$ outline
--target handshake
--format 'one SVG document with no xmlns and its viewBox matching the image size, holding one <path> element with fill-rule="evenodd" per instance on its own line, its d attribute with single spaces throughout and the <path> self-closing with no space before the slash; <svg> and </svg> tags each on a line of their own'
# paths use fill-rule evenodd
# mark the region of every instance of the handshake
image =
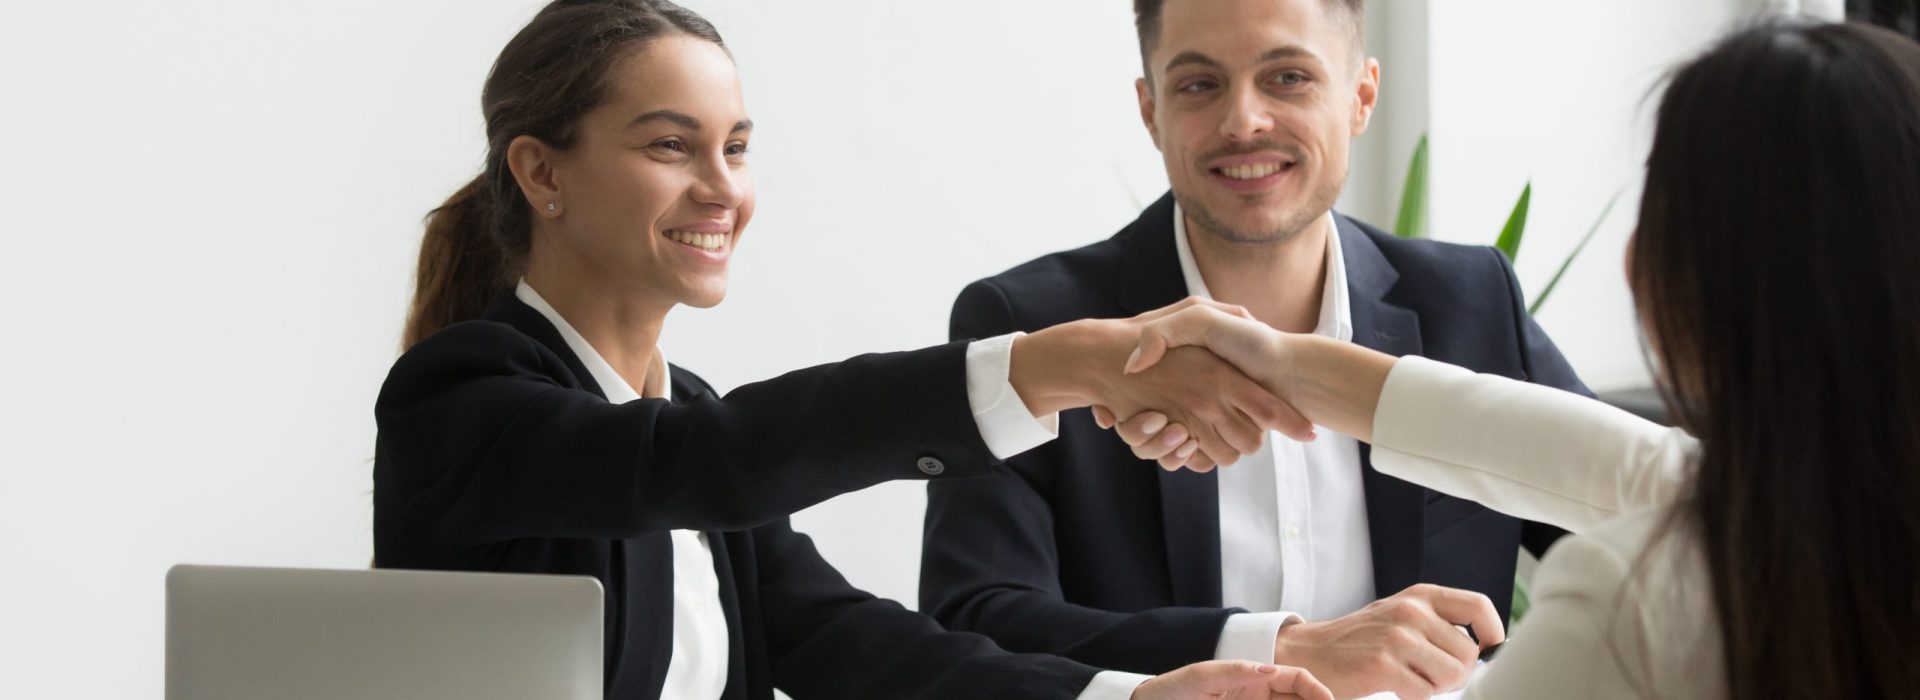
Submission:
<svg viewBox="0 0 1920 700">
<path fill-rule="evenodd" d="M 1301 442 L 1315 439 L 1316 425 L 1370 442 L 1373 415 L 1393 357 L 1329 338 L 1280 332 L 1252 318 L 1243 308 L 1190 297 L 1171 306 L 1128 319 L 1091 319 L 1059 325 L 1016 339 L 1009 380 L 1035 416 L 1089 405 L 1100 428 L 1114 429 L 1140 459 L 1155 461 L 1163 468 L 1203 471 L 1230 465 L 1259 450 L 1269 429 Z M 1493 603 L 1480 593 L 1420 584 L 1344 617 L 1325 621 L 1293 623 L 1280 628 L 1272 666 L 1232 662 L 1202 662 L 1158 677 L 1139 687 L 1135 698 L 1239 697 L 1352 698 L 1387 690 L 1403 698 L 1425 698 L 1464 686 L 1484 648 L 1504 642 L 1504 625 Z M 1204 687 L 1246 687 L 1233 693 L 1185 690 Z M 1271 674 L 1270 691 L 1258 692 L 1258 673 Z"/>
<path fill-rule="evenodd" d="M 1316 422 L 1365 441 L 1372 417 L 1347 415 L 1365 396 L 1326 396 L 1343 388 L 1302 379 L 1311 375 L 1299 366 L 1328 344 L 1346 345 L 1316 336 L 1281 333 L 1255 320 L 1241 307 L 1191 297 L 1173 305 L 1128 319 L 1088 319 L 1055 326 L 1015 340 L 1010 381 L 1034 416 L 1090 405 L 1101 428 L 1115 428 L 1141 458 L 1158 461 L 1164 468 L 1203 471 L 1232 464 L 1261 448 L 1266 431 L 1274 430 L 1300 442 L 1314 439 Z M 1368 411 L 1377 400 L 1379 386 L 1373 386 Z M 1301 409 L 1317 412 L 1311 422 Z"/>
</svg>

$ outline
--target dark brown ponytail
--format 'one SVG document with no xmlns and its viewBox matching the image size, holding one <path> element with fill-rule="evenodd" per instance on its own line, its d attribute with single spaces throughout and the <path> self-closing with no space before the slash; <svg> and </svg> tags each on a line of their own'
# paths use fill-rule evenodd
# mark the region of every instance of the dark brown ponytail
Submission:
<svg viewBox="0 0 1920 700">
<path fill-rule="evenodd" d="M 517 269 L 518 265 L 510 265 L 507 253 L 495 241 L 489 230 L 492 204 L 482 175 L 463 187 L 429 215 L 418 262 L 414 300 L 404 329 L 403 346 L 409 347 L 447 325 L 477 317 L 494 293 L 505 285 L 509 269 Z"/>
<path fill-rule="evenodd" d="M 506 162 L 506 151 L 516 137 L 532 136 L 561 151 L 573 147 L 577 122 L 607 99 L 608 73 L 622 59 L 664 35 L 685 34 L 725 46 L 717 30 L 700 15 L 665 0 L 559 0 L 546 6 L 503 48 L 483 88 L 482 105 L 489 144 L 485 170 L 428 215 L 416 276 L 416 289 L 403 334 L 403 348 L 408 348 L 446 326 L 478 317 L 491 298 L 508 287 L 523 271 L 530 244 L 532 213 Z"/>
</svg>

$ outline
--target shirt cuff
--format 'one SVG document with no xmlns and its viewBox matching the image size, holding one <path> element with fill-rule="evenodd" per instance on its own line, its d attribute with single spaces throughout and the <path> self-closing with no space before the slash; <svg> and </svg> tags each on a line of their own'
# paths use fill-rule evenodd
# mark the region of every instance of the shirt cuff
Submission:
<svg viewBox="0 0 1920 700">
<path fill-rule="evenodd" d="M 1077 696 L 1075 700 L 1129 700 L 1138 686 L 1153 677 L 1150 676 L 1116 671 L 1102 671 L 1096 675 L 1084 690 Z"/>
<path fill-rule="evenodd" d="M 1004 460 L 1055 439 L 1058 434 L 1058 413 L 1036 418 L 1028 409 L 1010 382 L 1010 367 L 1014 340 L 1024 334 L 1018 332 L 969 343 L 966 355 L 966 371 L 969 404 L 982 438 L 995 458 Z"/>
<path fill-rule="evenodd" d="M 1275 648 L 1279 631 L 1285 626 L 1304 621 L 1299 615 L 1288 612 L 1264 612 L 1260 613 L 1238 613 L 1229 615 L 1224 625 L 1214 656 L 1214 660 L 1242 660 L 1266 664 L 1275 663 Z"/>
</svg>

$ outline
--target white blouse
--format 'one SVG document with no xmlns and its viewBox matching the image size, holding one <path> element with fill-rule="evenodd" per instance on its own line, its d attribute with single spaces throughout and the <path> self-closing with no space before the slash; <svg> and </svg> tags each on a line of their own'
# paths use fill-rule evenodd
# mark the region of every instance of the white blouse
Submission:
<svg viewBox="0 0 1920 700">
<path fill-rule="evenodd" d="M 1679 429 L 1666 428 L 1586 397 L 1410 356 L 1397 361 L 1384 385 L 1374 420 L 1373 465 L 1382 472 L 1522 518 L 1556 525 L 1575 533 L 1556 544 L 1539 565 L 1533 585 L 1532 607 L 1493 662 L 1476 677 L 1464 696 L 1470 700 L 1556 698 L 1726 698 L 1719 625 L 1697 536 L 1686 524 L 1669 525 L 1673 504 L 1688 483 L 1699 454 L 1699 442 Z"/>
</svg>

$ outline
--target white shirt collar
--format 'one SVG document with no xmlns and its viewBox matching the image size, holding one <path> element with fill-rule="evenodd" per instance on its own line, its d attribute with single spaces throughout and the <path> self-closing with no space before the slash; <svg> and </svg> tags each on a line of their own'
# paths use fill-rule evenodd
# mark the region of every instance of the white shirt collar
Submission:
<svg viewBox="0 0 1920 700">
<path fill-rule="evenodd" d="M 521 277 L 515 291 L 517 298 L 544 316 L 559 332 L 571 351 L 579 358 L 610 403 L 619 404 L 643 398 L 669 398 L 665 396 L 642 396 L 642 392 L 632 386 L 533 288 Z M 661 362 L 650 370 L 661 380 L 656 385 L 665 388 L 670 386 L 666 380 L 666 365 L 663 351 L 658 351 Z"/>
<path fill-rule="evenodd" d="M 1350 300 L 1344 264 L 1344 257 L 1337 224 L 1330 210 L 1326 216 L 1329 231 L 1326 258 L 1326 271 L 1319 319 L 1314 334 L 1351 342 L 1353 335 Z M 1183 212 L 1176 202 L 1173 215 L 1177 253 L 1188 294 L 1208 299 L 1212 298 L 1194 259 Z"/>
</svg>

